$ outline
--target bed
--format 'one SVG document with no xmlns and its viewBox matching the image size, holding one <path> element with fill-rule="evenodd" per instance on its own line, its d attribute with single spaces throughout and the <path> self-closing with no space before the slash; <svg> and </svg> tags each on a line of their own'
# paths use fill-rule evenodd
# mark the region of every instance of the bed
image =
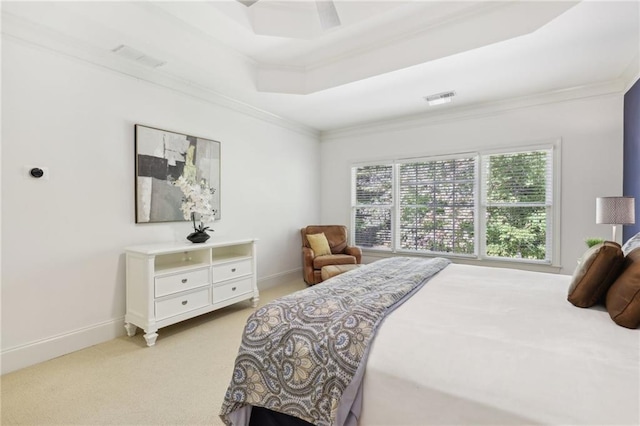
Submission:
<svg viewBox="0 0 640 426">
<path fill-rule="evenodd" d="M 266 424 L 450 425 L 492 424 L 640 425 L 640 330 L 621 327 L 615 324 L 603 307 L 580 309 L 566 302 L 571 276 L 455 264 L 440 259 L 442 267 L 416 285 L 388 306 L 388 314 L 376 322 L 362 360 L 349 384 L 339 396 L 339 406 L 331 407 L 332 418 L 313 417 L 314 413 L 299 413 L 295 391 L 290 393 L 290 401 L 266 399 L 248 404 L 238 389 L 243 370 L 241 359 L 247 359 L 256 348 L 244 337 L 221 415 L 225 423 L 235 425 Z M 300 307 L 304 292 L 331 291 L 327 288 L 347 288 L 354 282 L 362 282 L 390 267 L 385 260 L 367 265 L 300 292 L 296 297 Z M 262 376 L 257 383 L 265 389 L 280 390 L 282 384 L 272 383 L 273 377 Z M 431 264 L 434 260 L 395 258 L 416 264 Z M 315 379 L 319 395 L 326 390 L 326 381 Z M 272 354 L 264 369 L 278 356 Z M 401 268 L 385 278 L 391 279 Z"/>
</svg>

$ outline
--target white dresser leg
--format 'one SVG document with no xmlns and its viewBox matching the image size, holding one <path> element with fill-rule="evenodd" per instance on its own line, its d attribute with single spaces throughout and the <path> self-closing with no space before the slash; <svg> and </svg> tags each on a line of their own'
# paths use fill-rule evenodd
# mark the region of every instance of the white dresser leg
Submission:
<svg viewBox="0 0 640 426">
<path fill-rule="evenodd" d="M 258 306 L 259 298 L 258 296 L 254 296 L 252 299 L 252 307 L 255 308 Z"/>
<path fill-rule="evenodd" d="M 129 323 L 125 323 L 124 327 L 125 327 L 128 337 L 132 337 L 136 334 L 137 328 L 138 327 L 133 324 Z"/>
<path fill-rule="evenodd" d="M 145 339 L 147 343 L 147 346 L 151 346 L 155 345 L 156 340 L 158 336 L 159 335 L 155 332 L 150 332 L 152 333 L 146 333 L 144 336 Z"/>
</svg>

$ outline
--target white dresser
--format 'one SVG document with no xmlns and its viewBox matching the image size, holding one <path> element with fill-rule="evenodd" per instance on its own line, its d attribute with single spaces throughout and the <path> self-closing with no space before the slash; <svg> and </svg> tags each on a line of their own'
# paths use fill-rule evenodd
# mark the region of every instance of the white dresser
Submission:
<svg viewBox="0 0 640 426">
<path fill-rule="evenodd" d="M 171 243 L 134 246 L 125 248 L 126 258 L 126 304 L 125 327 L 129 336 L 135 335 L 138 326 L 145 331 L 144 337 L 148 346 L 154 345 L 158 335 L 158 329 L 247 299 L 252 299 L 253 307 L 257 306 L 259 298 L 256 275 L 256 239 L 244 239 L 229 241 L 215 241 L 197 244 L 191 243 Z"/>
</svg>

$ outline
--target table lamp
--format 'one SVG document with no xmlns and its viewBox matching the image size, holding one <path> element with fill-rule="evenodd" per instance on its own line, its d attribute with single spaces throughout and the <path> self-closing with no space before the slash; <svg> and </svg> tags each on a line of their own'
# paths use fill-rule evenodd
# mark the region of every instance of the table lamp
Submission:
<svg viewBox="0 0 640 426">
<path fill-rule="evenodd" d="M 613 226 L 612 241 L 616 242 L 616 225 L 635 224 L 635 201 L 633 197 L 617 196 L 619 197 L 598 197 L 596 200 L 596 224 L 612 224 Z"/>
</svg>

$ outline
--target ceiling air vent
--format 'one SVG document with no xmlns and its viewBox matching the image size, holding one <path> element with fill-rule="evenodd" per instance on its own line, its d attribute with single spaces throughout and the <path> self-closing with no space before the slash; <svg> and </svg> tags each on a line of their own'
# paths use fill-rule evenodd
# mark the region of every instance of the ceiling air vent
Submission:
<svg viewBox="0 0 640 426">
<path fill-rule="evenodd" d="M 127 59 L 132 60 L 148 67 L 155 68 L 159 67 L 167 63 L 166 62 L 152 57 L 145 54 L 144 53 L 125 45 L 121 45 L 116 48 L 112 50 L 116 54 Z"/>
<path fill-rule="evenodd" d="M 455 91 L 448 91 L 450 92 L 445 92 L 428 96 L 424 98 L 427 102 L 429 106 L 433 106 L 450 102 L 455 95 Z"/>
</svg>

